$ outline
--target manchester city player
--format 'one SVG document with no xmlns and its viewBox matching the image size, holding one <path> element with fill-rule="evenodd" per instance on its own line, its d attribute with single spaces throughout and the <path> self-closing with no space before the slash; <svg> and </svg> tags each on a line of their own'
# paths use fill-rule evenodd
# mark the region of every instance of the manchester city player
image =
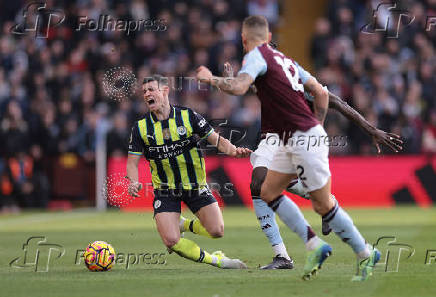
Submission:
<svg viewBox="0 0 436 297">
<path fill-rule="evenodd" d="M 187 231 L 213 238 L 223 237 L 224 229 L 223 218 L 218 204 L 208 188 L 206 182 L 205 162 L 198 145 L 199 140 L 206 139 L 211 144 L 216 146 L 218 150 L 230 156 L 241 158 L 248 157 L 251 152 L 248 148 L 237 148 L 228 140 L 218 135 L 202 116 L 188 108 L 171 106 L 168 99 L 169 89 L 167 80 L 158 74 L 144 79 L 142 88 L 144 99 L 149 109 L 147 114 L 132 127 L 127 164 L 127 176 L 130 181 L 129 188 L 129 194 L 136 197 L 142 185 L 138 182 L 138 163 L 142 154 L 149 161 L 155 197 L 153 204 L 157 229 L 164 243 L 168 249 L 175 252 L 181 256 L 196 262 L 206 263 L 221 268 L 246 268 L 245 264 L 238 259 L 230 259 L 221 252 L 209 253 L 201 248 L 194 242 L 186 238 L 181 238 L 180 232 Z M 191 220 L 180 218 L 182 200 L 199 219 Z"/>
</svg>

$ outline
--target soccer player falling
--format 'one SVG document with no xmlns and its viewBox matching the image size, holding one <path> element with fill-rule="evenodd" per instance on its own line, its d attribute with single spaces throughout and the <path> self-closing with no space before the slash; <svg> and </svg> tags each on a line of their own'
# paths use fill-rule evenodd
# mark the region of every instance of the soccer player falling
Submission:
<svg viewBox="0 0 436 297">
<path fill-rule="evenodd" d="M 221 268 L 229 268 L 233 269 L 246 268 L 245 264 L 238 259 L 232 259 L 227 257 L 220 251 L 210 254 L 202 249 L 194 242 L 185 238 L 181 238 L 181 232 L 188 231 L 212 238 L 218 238 L 223 236 L 224 228 L 223 218 L 218 204 L 208 188 L 206 182 L 205 162 L 198 145 L 199 139 L 206 139 L 211 144 L 217 146 L 218 150 L 230 156 L 241 158 L 250 156 L 251 150 L 236 147 L 226 139 L 218 135 L 202 116 L 188 108 L 171 106 L 168 99 L 169 89 L 167 79 L 159 75 L 155 75 L 144 79 L 142 87 L 144 99 L 149 109 L 144 118 L 136 122 L 132 129 L 129 146 L 127 165 L 127 175 L 129 182 L 128 193 L 136 198 L 142 186 L 138 181 L 138 162 L 143 154 L 150 163 L 154 193 L 154 213 L 158 232 L 167 248 L 181 256 L 194 261 L 208 264 Z M 182 200 L 198 218 L 190 221 L 180 216 Z"/>
<path fill-rule="evenodd" d="M 329 95 L 327 90 L 294 61 L 268 45 L 271 39 L 267 21 L 263 16 L 250 16 L 244 20 L 242 30 L 242 40 L 244 49 L 247 54 L 244 58 L 243 68 L 234 79 L 213 76 L 207 67 L 202 66 L 197 69 L 197 78 L 201 81 L 209 83 L 230 94 L 237 95 L 245 94 L 253 82 L 257 90 L 257 94 L 261 102 L 262 133 L 278 134 L 282 143 L 276 150 L 268 168 L 265 180 L 261 186 L 260 197 L 284 222 L 290 229 L 297 233 L 304 243 L 308 252 L 304 270 L 303 279 L 309 279 L 316 274 L 327 257 L 331 254 L 332 248 L 315 234 L 297 206 L 293 202 L 282 195 L 282 191 L 287 188 L 290 182 L 298 177 L 311 199 L 314 210 L 321 215 L 324 223 L 330 228 L 346 243 L 351 246 L 358 259 L 358 270 L 352 280 L 366 280 L 372 273 L 374 267 L 380 257 L 379 251 L 366 243 L 348 215 L 338 204 L 331 194 L 331 181 L 328 160 L 328 143 L 321 141 L 309 146 L 310 139 L 325 139 L 327 135 L 322 126 L 328 107 Z M 304 89 L 314 96 L 314 112 L 311 111 L 304 98 Z M 258 218 L 258 210 L 264 208 L 267 215 L 266 205 L 258 199 L 253 200 Z M 391 142 L 397 137 L 389 135 L 388 138 Z M 263 207 L 255 206 L 259 204 Z"/>
</svg>

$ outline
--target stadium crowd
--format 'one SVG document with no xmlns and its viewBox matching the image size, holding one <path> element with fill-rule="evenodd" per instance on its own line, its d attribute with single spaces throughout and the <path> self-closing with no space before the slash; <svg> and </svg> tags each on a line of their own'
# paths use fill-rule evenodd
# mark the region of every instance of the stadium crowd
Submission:
<svg viewBox="0 0 436 297">
<path fill-rule="evenodd" d="M 65 14 L 65 20 L 57 26 L 47 26 L 48 13 L 40 13 L 42 28 L 49 27 L 47 38 L 37 38 L 31 30 L 18 35 L 10 32 L 15 24 L 27 24 L 28 29 L 37 19 L 28 12 L 25 18 L 21 12 L 31 1 L 16 0 L 3 3 L 0 12 L 0 200 L 0 206 L 45 207 L 49 201 L 53 162 L 49 160 L 65 153 L 78 154 L 87 165 L 95 162 L 96 133 L 99 127 L 107 127 L 107 147 L 109 156 L 124 156 L 131 124 L 146 111 L 140 91 L 127 100 L 115 101 L 105 96 L 102 86 L 103 75 L 107 70 L 120 65 L 133 69 L 140 84 L 142 78 L 155 72 L 177 78 L 195 77 L 195 68 L 202 64 L 208 65 L 214 73 L 222 73 L 224 61 L 230 61 L 237 71 L 240 67 L 242 52 L 239 26 L 246 15 L 261 14 L 267 16 L 273 30 L 280 25 L 280 2 L 273 0 L 239 0 L 144 1 L 140 0 L 120 1 L 89 0 L 63 1 L 47 0 L 47 7 L 55 7 Z M 372 9 L 376 8 L 378 1 L 330 0 L 325 16 L 317 21 L 311 45 L 311 54 L 315 71 L 314 75 L 334 93 L 345 99 L 375 125 L 403 136 L 406 143 L 404 153 L 436 152 L 436 122 L 435 29 L 426 32 L 426 15 L 436 15 L 436 0 L 402 2 L 415 17 L 413 24 L 402 29 L 398 38 L 387 38 L 382 34 L 363 34 L 360 29 L 371 20 Z M 176 80 L 170 96 L 173 104 L 190 106 L 210 120 L 227 119 L 230 126 L 244 129 L 247 133 L 242 144 L 254 148 L 260 126 L 260 104 L 254 93 L 239 98 L 192 84 L 189 79 Z M 347 135 L 349 145 L 331 151 L 335 154 L 374 154 L 371 139 L 363 136 L 361 130 L 333 112 L 325 124 L 330 135 Z M 98 20 L 103 14 L 122 20 L 152 20 L 160 22 L 159 30 L 148 28 L 127 33 L 122 30 L 76 30 L 80 17 Z"/>
</svg>

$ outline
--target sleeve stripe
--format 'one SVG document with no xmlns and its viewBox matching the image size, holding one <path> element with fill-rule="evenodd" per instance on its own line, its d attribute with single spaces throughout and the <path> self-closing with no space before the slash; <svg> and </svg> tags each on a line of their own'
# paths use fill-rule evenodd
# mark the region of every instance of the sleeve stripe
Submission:
<svg viewBox="0 0 436 297">
<path fill-rule="evenodd" d="M 137 155 L 142 155 L 142 152 L 130 152 L 129 150 L 128 154 Z"/>
<path fill-rule="evenodd" d="M 206 135 L 202 137 L 202 139 L 206 138 L 211 135 L 214 131 L 213 127 Z"/>
</svg>

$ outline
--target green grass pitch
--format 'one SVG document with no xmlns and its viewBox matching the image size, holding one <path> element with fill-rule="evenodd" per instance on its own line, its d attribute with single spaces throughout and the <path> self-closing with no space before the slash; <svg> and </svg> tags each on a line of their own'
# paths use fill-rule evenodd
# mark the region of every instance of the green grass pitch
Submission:
<svg viewBox="0 0 436 297">
<path fill-rule="evenodd" d="M 205 264 L 193 263 L 174 254 L 168 255 L 158 236 L 151 213 L 122 213 L 118 211 L 99 213 L 85 211 L 64 213 L 28 213 L 0 216 L 0 296 L 48 296 L 192 296 L 226 297 L 237 296 L 407 296 L 436 296 L 436 208 L 424 209 L 409 207 L 398 207 L 387 209 L 349 209 L 350 214 L 367 240 L 372 243 L 382 236 L 395 236 L 397 243 L 407 244 L 415 249 L 414 255 L 407 259 L 408 249 L 401 251 L 398 269 L 395 273 L 399 250 L 402 246 L 382 246 L 382 260 L 389 248 L 388 266 L 378 266 L 372 279 L 363 283 L 354 283 L 350 281 L 355 269 L 355 258 L 351 249 L 340 241 L 334 234 L 324 237 L 333 247 L 333 254 L 324 265 L 316 279 L 307 282 L 300 280 L 305 259 L 304 246 L 298 237 L 280 223 L 282 235 L 296 266 L 295 270 L 263 271 L 258 269 L 258 265 L 271 262 L 272 252 L 266 239 L 260 230 L 253 211 L 243 208 L 227 208 L 223 210 L 225 222 L 225 237 L 220 239 L 209 239 L 190 234 L 185 236 L 194 240 L 207 251 L 221 250 L 231 257 L 238 257 L 247 263 L 249 270 L 221 270 Z M 75 265 L 76 250 L 85 248 L 88 243 L 96 240 L 103 240 L 112 244 L 117 252 L 127 254 L 166 253 L 159 261 L 166 260 L 166 264 L 150 264 L 153 260 L 142 258 L 140 262 L 127 267 L 121 260 L 110 272 L 88 272 L 83 263 Z M 23 245 L 30 236 L 46 236 L 47 243 L 63 245 L 65 253 L 61 258 L 50 257 L 49 272 L 35 272 L 33 267 L 11 267 L 10 262 L 15 258 L 23 256 Z M 320 235 L 320 218 L 307 208 L 303 213 Z M 426 254 L 429 261 L 433 258 L 432 264 L 425 264 Z"/>
</svg>

